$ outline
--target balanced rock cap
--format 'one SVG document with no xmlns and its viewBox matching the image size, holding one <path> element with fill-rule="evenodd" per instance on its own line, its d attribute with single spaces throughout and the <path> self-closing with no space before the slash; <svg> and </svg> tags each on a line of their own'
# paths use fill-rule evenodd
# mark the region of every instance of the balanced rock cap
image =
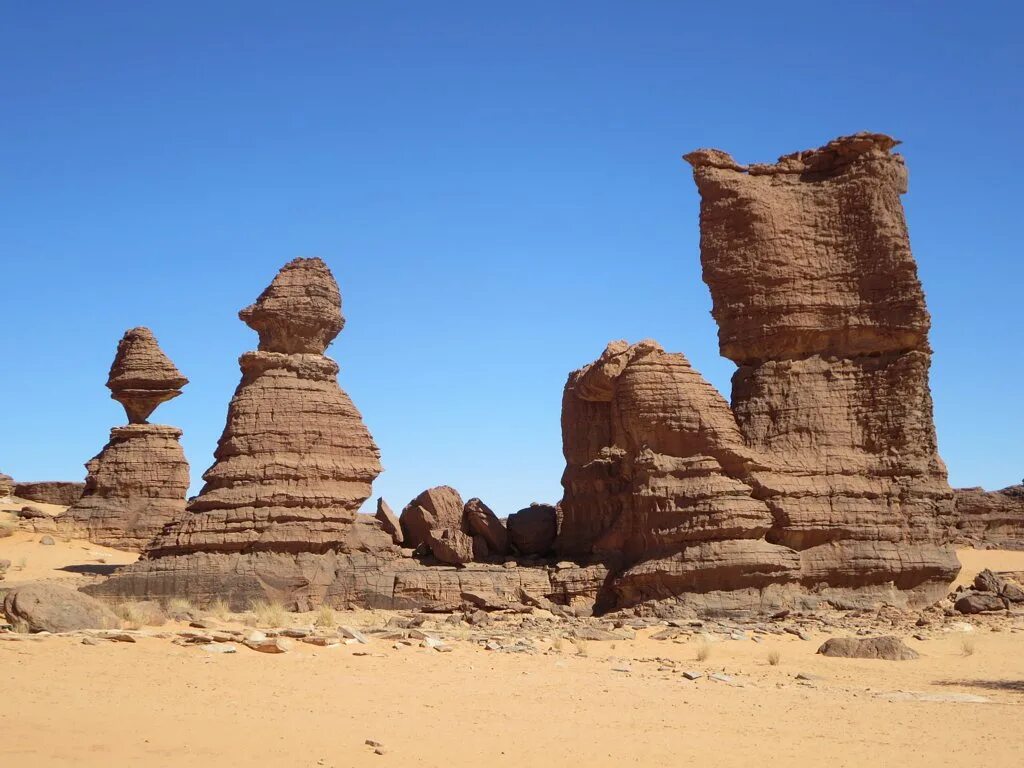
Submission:
<svg viewBox="0 0 1024 768">
<path fill-rule="evenodd" d="M 239 318 L 260 334 L 259 350 L 289 354 L 303 353 L 322 354 L 344 326 L 339 288 L 327 265 L 320 258 L 296 258 L 284 266 L 255 302 L 239 312 Z"/>
<path fill-rule="evenodd" d="M 123 405 L 131 423 L 144 423 L 158 405 L 181 394 L 181 388 L 189 382 L 160 348 L 152 332 L 147 327 L 137 327 L 127 330 L 118 345 L 116 354 L 109 373 L 107 385 L 111 392 L 111 397 Z"/>
</svg>

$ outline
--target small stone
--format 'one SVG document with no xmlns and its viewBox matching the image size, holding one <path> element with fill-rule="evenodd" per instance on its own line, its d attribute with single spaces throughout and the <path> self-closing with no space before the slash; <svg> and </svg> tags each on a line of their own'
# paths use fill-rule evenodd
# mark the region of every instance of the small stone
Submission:
<svg viewBox="0 0 1024 768">
<path fill-rule="evenodd" d="M 801 672 L 796 675 L 794 679 L 801 681 L 805 681 L 814 682 L 821 681 L 825 679 L 820 676 L 814 674 Z"/>
<path fill-rule="evenodd" d="M 224 643 L 212 643 L 198 646 L 205 652 L 215 654 L 229 654 L 236 653 L 237 649 L 235 645 Z"/>
<path fill-rule="evenodd" d="M 711 674 L 708 678 L 716 681 L 726 683 L 730 683 L 734 682 L 734 678 L 732 676 L 722 673 L 715 672 Z"/>
<path fill-rule="evenodd" d="M 691 670 L 686 670 L 682 672 L 682 676 L 688 680 L 696 680 L 703 677 L 703 673 Z"/>
<path fill-rule="evenodd" d="M 39 543 L 42 545 L 46 545 L 48 546 L 55 545 L 55 542 L 52 536 L 48 535 L 45 535 L 40 538 Z"/>
<path fill-rule="evenodd" d="M 338 627 L 339 636 L 340 635 L 345 638 L 353 640 L 361 644 L 368 644 L 369 641 L 364 634 L 350 626 L 343 625 Z"/>
</svg>

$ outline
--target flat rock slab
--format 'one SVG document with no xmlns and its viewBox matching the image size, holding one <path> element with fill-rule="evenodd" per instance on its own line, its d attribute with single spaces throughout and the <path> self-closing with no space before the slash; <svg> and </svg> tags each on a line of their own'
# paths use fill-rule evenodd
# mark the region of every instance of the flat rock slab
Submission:
<svg viewBox="0 0 1024 768">
<path fill-rule="evenodd" d="M 867 638 L 832 638 L 826 641 L 818 650 L 819 654 L 830 657 L 893 660 L 911 660 L 919 658 L 919 654 L 904 644 L 899 638 L 890 636 Z"/>
</svg>

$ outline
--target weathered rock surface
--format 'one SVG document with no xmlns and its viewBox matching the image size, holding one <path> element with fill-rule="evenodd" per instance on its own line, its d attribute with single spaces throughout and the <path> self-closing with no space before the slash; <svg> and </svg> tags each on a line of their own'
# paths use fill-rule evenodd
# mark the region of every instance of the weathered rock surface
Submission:
<svg viewBox="0 0 1024 768">
<path fill-rule="evenodd" d="M 919 658 L 919 654 L 904 644 L 899 638 L 891 636 L 883 637 L 861 638 L 846 637 L 829 639 L 818 649 L 818 653 L 830 657 L 893 660 L 911 660 Z"/>
<path fill-rule="evenodd" d="M 85 488 L 85 483 L 68 481 L 37 481 L 33 482 L 20 482 L 15 485 L 13 495 L 19 498 L 32 501 L 63 506 L 70 506 L 80 498 Z"/>
<path fill-rule="evenodd" d="M 424 491 L 403 508 L 400 519 L 404 540 L 404 546 L 414 548 L 429 544 L 429 531 L 447 529 L 468 532 L 464 520 L 464 503 L 458 491 L 449 486 L 437 486 Z"/>
<path fill-rule="evenodd" d="M 215 464 L 204 474 L 205 486 L 178 521 L 165 528 L 137 563 L 123 570 L 95 591 L 99 594 L 166 596 L 183 595 L 201 601 L 223 597 L 244 608 L 244 601 L 267 597 L 299 605 L 319 606 L 340 562 L 352 568 L 348 581 L 357 579 L 356 563 L 380 563 L 401 555 L 380 521 L 357 513 L 381 469 L 379 451 L 351 399 L 337 386 L 338 365 L 322 354 L 343 325 L 340 294 L 333 276 L 321 259 L 297 259 L 287 263 L 253 305 L 241 311 L 239 316 L 260 334 L 259 350 L 241 355 L 242 379 L 229 405 L 226 426 L 215 453 Z"/>
<path fill-rule="evenodd" d="M 507 523 L 508 539 L 518 552 L 525 555 L 547 555 L 552 552 L 557 534 L 557 512 L 555 506 L 535 503 L 509 516 Z"/>
<path fill-rule="evenodd" d="M 957 543 L 1012 549 L 1024 549 L 1024 485 L 1014 485 L 998 491 L 988 492 L 981 488 L 955 489 L 955 510 L 949 533 L 950 540 Z"/>
<path fill-rule="evenodd" d="M 403 545 L 404 539 L 399 519 L 384 499 L 380 496 L 377 501 L 377 505 L 375 517 L 381 524 L 384 531 L 390 535 L 394 543 L 399 546 Z"/>
<path fill-rule="evenodd" d="M 464 517 L 467 528 L 475 537 L 480 537 L 485 543 L 489 555 L 499 556 L 507 554 L 509 546 L 508 535 L 505 525 L 490 508 L 480 498 L 471 498 L 464 506 Z"/>
<path fill-rule="evenodd" d="M 474 561 L 474 549 L 472 537 L 457 530 L 448 528 L 442 529 L 435 529 L 428 531 L 428 544 L 432 553 L 436 559 L 443 563 L 451 565 L 462 565 Z"/>
<path fill-rule="evenodd" d="M 999 595 L 988 593 L 969 592 L 959 597 L 954 604 L 954 608 L 959 612 L 965 614 L 975 614 L 987 612 L 1006 610 L 1007 605 Z"/>
<path fill-rule="evenodd" d="M 15 484 L 12 478 L 8 475 L 0 473 L 0 498 L 6 498 L 12 495 Z"/>
<path fill-rule="evenodd" d="M 929 386 L 928 317 L 899 199 L 907 183 L 902 158 L 889 152 L 896 142 L 879 134 L 857 134 L 767 165 L 742 166 L 720 150 L 700 150 L 688 155 L 701 196 L 701 256 L 704 278 L 710 287 L 722 354 L 736 363 L 731 406 L 678 355 L 666 354 L 655 342 L 613 343 L 596 362 L 570 375 L 563 398 L 563 447 L 566 459 L 558 552 L 576 558 L 599 558 L 613 568 L 603 602 L 619 607 L 656 599 L 679 600 L 707 610 L 764 610 L 771 606 L 811 607 L 819 601 L 847 607 L 879 604 L 921 605 L 941 598 L 960 567 L 951 547 L 945 545 L 942 521 L 952 513 L 953 497 L 936 445 Z"/>
<path fill-rule="evenodd" d="M 111 629 L 120 627 L 120 620 L 103 603 L 92 597 L 51 582 L 34 582 L 12 589 L 4 598 L 3 609 L 10 622 L 24 622 L 31 631 L 65 632 L 86 629 Z"/>
<path fill-rule="evenodd" d="M 122 404 L 132 424 L 144 423 L 159 404 L 180 395 L 182 389 L 188 382 L 161 349 L 150 329 L 143 327 L 128 329 L 119 343 L 115 357 L 109 373 L 107 385 L 111 392 L 111 397 Z"/>
<path fill-rule="evenodd" d="M 54 520 L 58 530 L 66 535 L 87 539 L 96 543 L 125 550 L 140 551 L 148 547 L 167 524 L 183 516 L 189 483 L 189 468 L 180 444 L 181 430 L 171 426 L 150 424 L 145 421 L 160 403 L 177 396 L 187 381 L 161 350 L 149 328 L 129 329 L 120 341 L 107 383 L 113 398 L 121 402 L 131 424 L 112 428 L 107 446 L 86 464 L 87 476 L 84 491 L 69 509 Z"/>
</svg>

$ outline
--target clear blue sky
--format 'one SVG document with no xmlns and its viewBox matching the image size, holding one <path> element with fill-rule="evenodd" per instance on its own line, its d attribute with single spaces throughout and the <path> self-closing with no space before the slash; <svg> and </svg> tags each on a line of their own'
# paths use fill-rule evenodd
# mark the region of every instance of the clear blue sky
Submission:
<svg viewBox="0 0 1024 768">
<path fill-rule="evenodd" d="M 197 492 L 239 377 L 237 356 L 257 342 L 235 313 L 255 298 L 282 264 L 298 254 L 325 257 L 341 285 L 348 325 L 330 351 L 341 365 L 340 383 L 353 397 L 382 450 L 386 470 L 374 487 L 398 508 L 423 488 L 445 482 L 507 514 L 532 501 L 556 501 L 561 494 L 560 396 L 567 372 L 595 358 L 609 340 L 652 338 L 685 355 L 727 396 L 733 365 L 721 358 L 698 261 L 698 195 L 681 154 L 703 145 L 724 148 L 742 161 L 765 161 L 859 130 L 885 131 L 902 140 L 912 182 L 904 203 L 933 321 L 933 385 L 940 446 L 955 485 L 1006 486 L 1024 476 L 1021 213 L 1024 57 L 1021 12 L 1009 3 L 915 3 L 439 2 L 306 3 L 5 3 L 0 62 L 2 93 L 0 243 L 2 270 L 0 470 L 21 479 L 83 478 L 83 466 L 125 416 L 103 386 L 117 340 L 128 326 L 148 325 L 191 383 L 180 398 L 159 408 L 153 420 L 181 426 Z"/>
</svg>

